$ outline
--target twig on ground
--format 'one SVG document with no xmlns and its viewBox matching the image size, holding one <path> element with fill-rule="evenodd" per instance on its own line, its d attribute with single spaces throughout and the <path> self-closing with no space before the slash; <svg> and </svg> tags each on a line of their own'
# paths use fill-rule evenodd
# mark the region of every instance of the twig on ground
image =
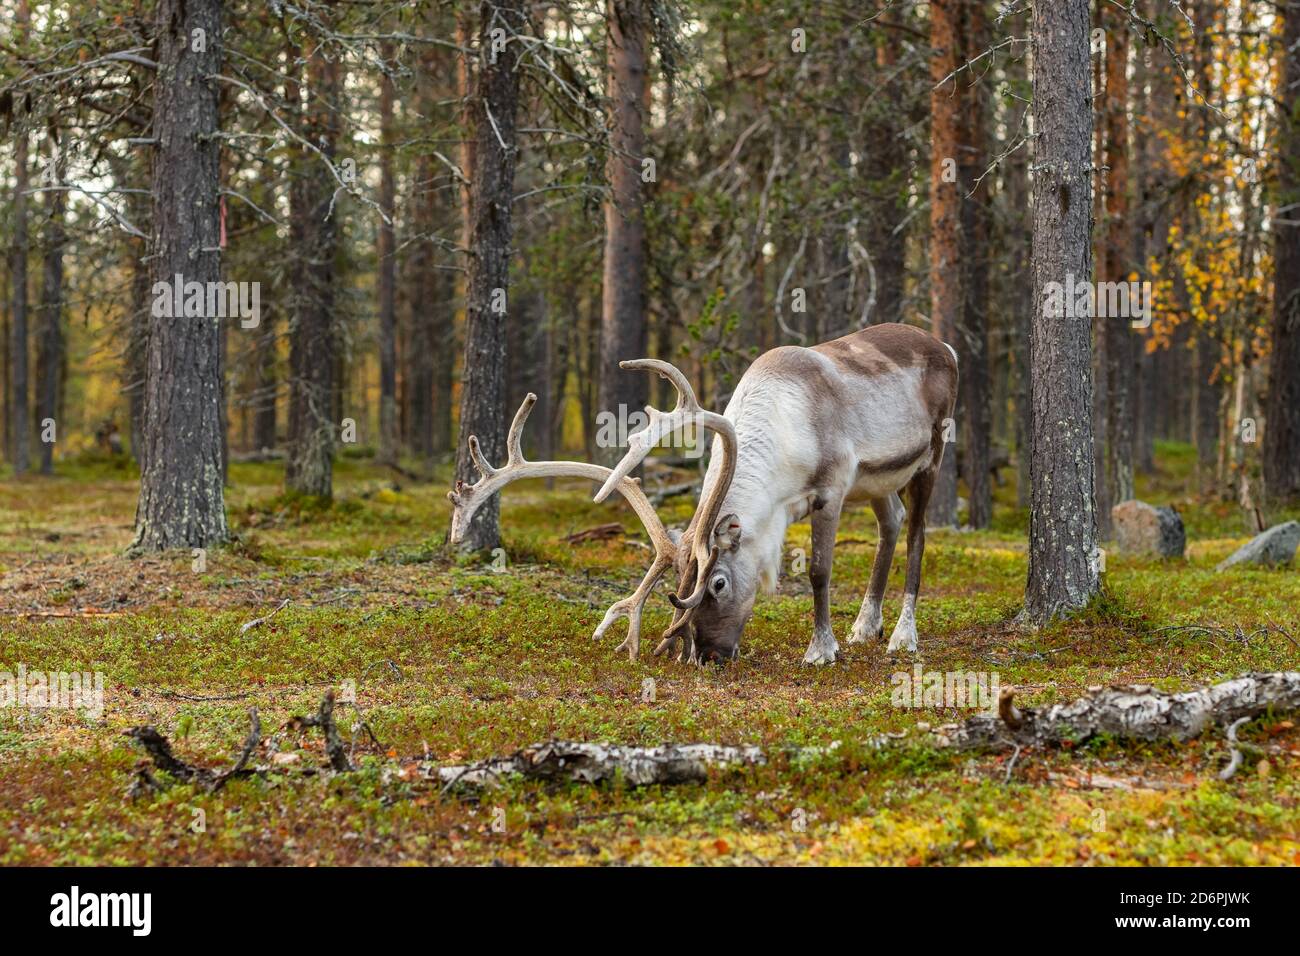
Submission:
<svg viewBox="0 0 1300 956">
<path fill-rule="evenodd" d="M 262 617 L 256 618 L 241 625 L 239 632 L 242 635 L 264 623 L 282 610 L 290 604 L 290 599 L 285 598 L 274 610 Z"/>
<path fill-rule="evenodd" d="M 1238 719 L 1228 726 L 1226 734 L 1231 750 L 1230 762 L 1218 775 L 1219 779 L 1226 782 L 1232 778 L 1240 767 L 1243 757 L 1242 751 L 1247 747 L 1237 739 L 1237 732 L 1240 727 L 1249 722 L 1253 718 L 1246 716 Z"/>
<path fill-rule="evenodd" d="M 1021 753 L 1020 745 L 1016 745 L 1014 752 L 1008 763 L 1004 778 L 1004 784 L 1009 782 L 1016 763 Z"/>
</svg>

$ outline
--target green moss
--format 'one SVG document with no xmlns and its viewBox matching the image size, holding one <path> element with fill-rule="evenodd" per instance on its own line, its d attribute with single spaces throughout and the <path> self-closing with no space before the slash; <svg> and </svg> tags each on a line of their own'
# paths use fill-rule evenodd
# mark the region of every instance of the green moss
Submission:
<svg viewBox="0 0 1300 956">
<path fill-rule="evenodd" d="M 1287 720 L 1262 718 L 1243 730 L 1244 739 L 1277 746 L 1265 773 L 1253 756 L 1228 784 L 1215 779 L 1228 754 L 1219 734 L 1185 744 L 1133 744 L 1096 737 L 1070 752 L 964 756 L 920 745 L 916 727 L 962 719 L 966 711 L 892 708 L 891 675 L 914 661 L 885 658 L 882 641 L 846 647 L 836 666 L 811 671 L 798 663 L 811 633 L 811 597 L 805 580 L 787 576 L 778 594 L 760 598 L 738 663 L 723 670 L 695 670 L 649 655 L 670 611 L 659 597 L 648 607 L 641 661 L 615 653 L 622 625 L 596 644 L 590 638 L 607 605 L 630 591 L 645 569 L 644 534 L 624 506 L 591 503 L 589 482 L 513 485 L 503 495 L 504 571 L 493 570 L 489 556 L 453 556 L 445 550 L 447 468 L 432 483 L 411 483 L 359 456 L 338 461 L 333 504 L 283 496 L 278 463 L 235 464 L 228 500 L 236 542 L 211 552 L 200 574 L 187 553 L 135 562 L 122 558 L 135 501 L 131 474 L 110 461 L 77 462 L 68 478 L 0 483 L 0 556 L 10 600 L 74 617 L 6 617 L 0 625 L 0 669 L 102 670 L 108 695 L 104 715 L 0 710 L 0 863 L 329 863 L 388 862 L 742 863 L 759 861 L 971 865 L 995 863 L 1300 863 L 1300 742 Z M 1212 569 L 1237 539 L 1230 510 L 1181 498 L 1194 459 L 1180 446 L 1161 446 L 1159 474 L 1140 488 L 1154 503 L 1178 502 L 1190 532 L 1189 560 L 1171 564 L 1108 554 L 1105 591 L 1085 614 L 1033 633 L 1013 626 L 1026 579 L 1025 524 L 1011 481 L 999 486 L 993 530 L 929 534 L 918 618 L 925 669 L 993 671 L 1028 707 L 1073 698 L 1090 685 L 1135 680 L 1177 690 L 1253 670 L 1294 669 L 1299 589 L 1294 570 L 1251 570 L 1225 577 Z M 514 781 L 475 800 L 442 795 L 411 771 L 416 756 L 452 763 L 498 755 L 552 737 L 644 744 L 703 740 L 764 746 L 771 763 L 679 788 L 548 786 Z M 139 755 L 121 733 L 139 723 L 156 724 L 187 760 L 225 767 L 245 737 L 251 705 L 292 762 L 209 795 L 183 785 L 131 801 L 124 796 Z M 327 779 L 294 772 L 323 762 L 319 739 L 281 730 L 292 715 L 313 712 L 325 687 L 356 686 L 358 711 L 341 704 L 341 730 L 356 741 L 357 773 Z M 832 621 L 842 637 L 854 621 L 874 558 L 875 522 L 865 508 L 845 514 L 832 589 Z M 568 533 L 619 520 L 629 534 L 607 541 L 566 544 Z M 890 578 L 886 617 L 899 613 L 905 562 L 902 545 Z M 792 527 L 786 546 L 808 548 L 808 524 Z M 1128 781 L 1129 790 L 1090 787 L 1092 776 Z M 674 501 L 669 521 L 685 522 L 690 503 Z M 906 732 L 893 746 L 874 748 L 873 737 Z M 645 678 L 655 679 L 655 702 L 641 701 Z M 285 609 L 241 633 L 288 597 Z M 794 747 L 824 748 L 792 759 Z"/>
</svg>

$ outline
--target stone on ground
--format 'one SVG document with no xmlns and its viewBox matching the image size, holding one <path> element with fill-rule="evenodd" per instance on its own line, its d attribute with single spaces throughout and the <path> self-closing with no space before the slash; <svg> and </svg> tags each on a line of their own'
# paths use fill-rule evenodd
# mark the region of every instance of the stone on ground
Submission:
<svg viewBox="0 0 1300 956">
<path fill-rule="evenodd" d="M 1120 503 L 1112 508 L 1112 520 L 1120 553 L 1155 555 L 1165 558 L 1181 558 L 1184 554 L 1186 537 L 1182 520 L 1175 510 L 1169 507 L 1158 508 L 1136 499 Z"/>
<path fill-rule="evenodd" d="M 1216 570 L 1222 570 L 1240 564 L 1250 564 L 1273 566 L 1289 564 L 1294 557 L 1300 542 L 1300 522 L 1293 520 L 1275 526 L 1264 531 L 1247 543 L 1218 565 Z"/>
</svg>

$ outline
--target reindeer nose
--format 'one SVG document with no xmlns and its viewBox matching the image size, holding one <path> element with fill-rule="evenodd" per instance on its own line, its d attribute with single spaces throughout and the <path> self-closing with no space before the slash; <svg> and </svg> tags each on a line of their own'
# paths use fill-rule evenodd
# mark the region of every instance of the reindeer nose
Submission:
<svg viewBox="0 0 1300 956">
<path fill-rule="evenodd" d="M 708 649 L 700 653 L 699 656 L 701 663 L 716 664 L 724 663 L 731 658 L 730 656 L 717 649 Z"/>
</svg>

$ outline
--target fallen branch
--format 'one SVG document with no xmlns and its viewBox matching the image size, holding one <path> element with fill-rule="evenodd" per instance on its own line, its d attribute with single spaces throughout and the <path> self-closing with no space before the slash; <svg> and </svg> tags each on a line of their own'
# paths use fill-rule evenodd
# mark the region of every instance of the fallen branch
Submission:
<svg viewBox="0 0 1300 956">
<path fill-rule="evenodd" d="M 353 768 L 347 754 L 347 749 L 339 733 L 333 718 L 335 699 L 333 689 L 325 691 L 316 717 L 294 717 L 289 724 L 298 727 L 317 727 L 321 729 L 325 739 L 326 753 L 332 769 L 339 772 L 350 772 Z"/>
<path fill-rule="evenodd" d="M 125 735 L 137 742 L 153 761 L 154 767 L 180 781 L 192 783 L 209 792 L 219 791 L 232 777 L 249 775 L 247 764 L 261 740 L 261 726 L 256 706 L 249 710 L 250 729 L 239 756 L 228 770 L 219 772 L 209 768 L 192 765 L 176 757 L 167 738 L 151 725 L 140 726 L 126 730 Z M 133 795 L 145 788 L 161 790 L 162 786 L 146 768 L 138 768 L 136 780 L 131 789 Z"/>
<path fill-rule="evenodd" d="M 290 604 L 290 599 L 286 598 L 273 610 L 264 616 L 249 621 L 241 625 L 239 632 L 241 636 L 254 628 L 259 626 L 267 621 Z"/>
</svg>

